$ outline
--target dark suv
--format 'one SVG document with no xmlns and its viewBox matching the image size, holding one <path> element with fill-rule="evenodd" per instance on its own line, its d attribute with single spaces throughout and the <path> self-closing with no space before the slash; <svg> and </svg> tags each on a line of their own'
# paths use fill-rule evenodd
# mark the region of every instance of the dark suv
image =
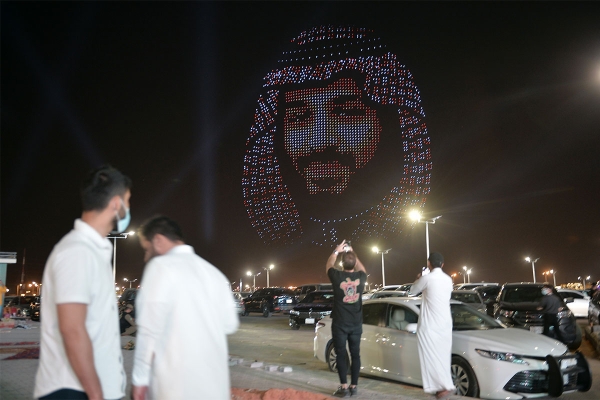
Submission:
<svg viewBox="0 0 600 400">
<path fill-rule="evenodd" d="M 265 318 L 270 316 L 273 312 L 289 311 L 296 305 L 298 301 L 294 291 L 284 288 L 271 287 L 257 290 L 245 299 L 244 300 L 245 311 L 241 314 L 247 316 L 251 312 L 261 312 Z"/>
<path fill-rule="evenodd" d="M 535 333 L 542 333 L 543 329 L 543 315 L 537 308 L 543 296 L 541 292 L 544 283 L 508 283 L 503 285 L 497 298 L 497 302 L 494 306 L 494 317 L 502 323 L 510 327 L 520 328 L 529 330 Z M 567 347 L 571 350 L 575 350 L 581 345 L 582 339 L 582 334 L 581 329 L 577 324 L 575 317 L 565 304 L 558 314 L 560 329 L 560 336 Z M 555 295 L 562 301 L 562 297 L 553 289 Z"/>
</svg>

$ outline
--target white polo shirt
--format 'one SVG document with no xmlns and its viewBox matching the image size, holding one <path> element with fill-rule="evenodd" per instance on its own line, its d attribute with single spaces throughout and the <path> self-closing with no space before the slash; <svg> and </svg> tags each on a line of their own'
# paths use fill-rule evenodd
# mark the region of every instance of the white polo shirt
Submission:
<svg viewBox="0 0 600 400">
<path fill-rule="evenodd" d="M 83 221 L 77 218 L 73 230 L 63 237 L 54 248 L 47 261 L 43 277 L 43 289 L 41 305 L 41 338 L 39 368 L 37 372 L 34 393 L 35 399 L 61 389 L 84 390 L 68 361 L 58 323 L 57 304 L 74 303 L 87 304 L 86 328 L 92 343 L 95 368 L 99 377 L 105 399 L 120 399 L 125 395 L 126 377 L 123 367 L 117 304 L 114 288 L 111 260 L 113 247 L 111 242 Z"/>
</svg>

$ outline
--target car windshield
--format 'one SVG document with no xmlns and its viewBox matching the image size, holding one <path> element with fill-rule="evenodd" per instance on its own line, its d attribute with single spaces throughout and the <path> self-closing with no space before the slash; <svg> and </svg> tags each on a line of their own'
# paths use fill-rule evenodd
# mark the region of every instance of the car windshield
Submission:
<svg viewBox="0 0 600 400">
<path fill-rule="evenodd" d="M 477 311 L 470 307 L 460 304 L 451 304 L 451 312 L 453 323 L 453 330 L 455 331 L 478 330 L 503 329 L 503 326 L 487 315 Z"/>
<path fill-rule="evenodd" d="M 514 288 L 507 288 L 504 297 L 503 301 L 510 303 L 533 302 L 537 302 L 541 301 L 542 295 L 541 288 L 537 287 L 516 287 Z"/>
<path fill-rule="evenodd" d="M 302 303 L 333 303 L 333 293 L 334 292 L 330 293 L 310 292 L 312 293 L 307 294 L 305 298 L 300 302 Z"/>
<path fill-rule="evenodd" d="M 476 294 L 472 293 L 452 293 L 451 298 L 451 299 L 459 301 L 466 303 L 480 303 L 479 297 Z"/>
</svg>

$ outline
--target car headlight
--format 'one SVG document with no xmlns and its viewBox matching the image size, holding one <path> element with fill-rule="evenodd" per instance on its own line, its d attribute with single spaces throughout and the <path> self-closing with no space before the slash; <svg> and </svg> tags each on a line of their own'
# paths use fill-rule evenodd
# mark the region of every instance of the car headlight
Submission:
<svg viewBox="0 0 600 400">
<path fill-rule="evenodd" d="M 479 349 L 476 349 L 476 352 L 480 355 L 487 358 L 494 359 L 500 361 L 504 361 L 513 363 L 518 364 L 529 365 L 529 363 L 520 356 L 511 353 L 503 352 L 497 352 Z"/>
<path fill-rule="evenodd" d="M 299 315 L 299 311 L 294 310 L 290 310 L 290 314 L 295 315 Z"/>
</svg>

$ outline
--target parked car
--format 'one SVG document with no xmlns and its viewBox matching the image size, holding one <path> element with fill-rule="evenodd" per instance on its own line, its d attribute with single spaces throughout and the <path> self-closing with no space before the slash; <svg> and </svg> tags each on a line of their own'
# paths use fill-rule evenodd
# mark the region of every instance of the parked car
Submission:
<svg viewBox="0 0 600 400">
<path fill-rule="evenodd" d="M 6 296 L 4 302 L 4 306 L 11 308 L 11 314 L 15 314 L 14 316 L 18 318 L 26 318 L 31 316 L 31 305 L 39 302 L 39 296 Z"/>
<path fill-rule="evenodd" d="M 307 294 L 316 291 L 329 290 L 333 289 L 331 283 L 314 283 L 310 284 L 307 284 L 296 287 L 296 296 L 299 301 L 303 299 Z"/>
<path fill-rule="evenodd" d="M 567 347 L 558 341 L 520 329 L 507 329 L 490 317 L 456 301 L 450 301 L 453 322 L 451 374 L 459 395 L 489 399 L 521 399 L 525 397 L 557 396 L 570 391 L 588 391 L 591 386 L 591 374 L 587 362 L 581 353 L 569 353 Z M 361 373 L 421 386 L 422 382 L 416 332 L 421 302 L 421 298 L 387 298 L 364 301 L 363 306 L 363 332 L 361 338 Z M 331 371 L 337 371 L 337 358 L 332 339 L 330 318 L 324 318 L 317 324 L 314 342 L 314 356 L 327 364 Z"/>
<path fill-rule="evenodd" d="M 470 283 L 456 284 L 454 289 L 457 290 L 471 290 L 478 287 L 483 286 L 499 286 L 499 283 L 481 282 L 476 282 L 474 283 Z"/>
<path fill-rule="evenodd" d="M 307 294 L 290 312 L 289 324 L 292 330 L 298 330 L 302 324 L 314 324 L 326 316 L 332 313 L 334 296 L 333 291 L 315 291 Z"/>
<path fill-rule="evenodd" d="M 138 292 L 138 288 L 129 288 L 124 290 L 118 301 L 119 307 L 121 308 L 125 307 L 126 304 L 130 304 L 135 305 L 135 300 Z"/>
<path fill-rule="evenodd" d="M 406 291 L 391 290 L 382 290 L 374 293 L 369 297 L 372 299 L 380 298 L 395 297 L 408 297 L 408 295 Z"/>
<path fill-rule="evenodd" d="M 591 299 L 589 303 L 588 316 L 588 320 L 591 325 L 600 325 L 600 291 L 596 291 Z"/>
<path fill-rule="evenodd" d="M 486 311 L 489 316 L 494 316 L 494 306 L 497 301 L 497 297 L 500 291 L 501 287 L 500 285 L 486 285 L 484 286 L 479 286 L 473 289 L 477 291 L 480 295 L 482 297 L 483 301 L 486 306 Z"/>
<path fill-rule="evenodd" d="M 32 321 L 39 321 L 41 320 L 41 316 L 40 312 L 41 308 L 41 297 L 37 297 L 37 301 L 32 303 L 30 309 L 30 317 Z"/>
<path fill-rule="evenodd" d="M 541 292 L 543 285 L 542 283 L 508 283 L 503 285 L 494 308 L 494 317 L 507 326 L 525 329 L 535 333 L 542 333 L 543 329 L 543 314 L 537 308 L 543 296 Z M 567 345 L 570 350 L 576 350 L 581 345 L 582 339 L 582 332 L 576 321 L 575 317 L 565 304 L 558 314 L 561 340 Z M 554 288 L 553 288 L 554 294 L 563 300 Z"/>
<path fill-rule="evenodd" d="M 584 318 L 588 316 L 588 310 L 589 306 L 590 298 L 587 294 L 581 291 L 570 289 L 558 289 L 557 292 L 563 299 L 566 303 L 568 308 L 572 311 L 576 318 Z M 567 302 L 566 301 L 568 299 L 572 299 L 572 301 Z"/>
<path fill-rule="evenodd" d="M 243 314 L 245 309 L 244 303 L 244 299 L 241 293 L 239 292 L 232 292 L 235 306 L 238 313 L 239 314 Z"/>
<path fill-rule="evenodd" d="M 243 300 L 245 309 L 242 315 L 247 316 L 251 312 L 261 312 L 265 318 L 270 317 L 272 313 L 276 312 L 289 311 L 298 303 L 295 292 L 289 289 L 283 288 L 272 287 L 259 289 Z"/>
<path fill-rule="evenodd" d="M 483 313 L 486 313 L 486 307 L 481 297 L 477 291 L 473 290 L 454 290 L 451 294 L 451 299 L 454 300 L 459 301 L 466 304 Z"/>
</svg>

